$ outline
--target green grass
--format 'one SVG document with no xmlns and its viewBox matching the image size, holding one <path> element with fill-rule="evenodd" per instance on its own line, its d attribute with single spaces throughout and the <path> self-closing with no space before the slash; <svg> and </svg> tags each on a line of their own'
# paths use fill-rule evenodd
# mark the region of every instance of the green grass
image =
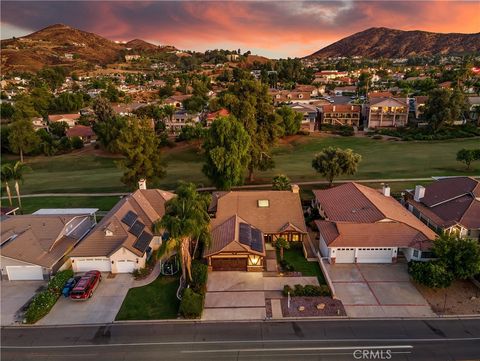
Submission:
<svg viewBox="0 0 480 361">
<path fill-rule="evenodd" d="M 22 198 L 23 213 L 28 214 L 32 213 L 42 208 L 97 208 L 101 211 L 108 211 L 119 201 L 119 197 L 115 196 L 103 196 L 95 197 L 44 197 Z M 6 205 L 8 201 L 2 200 L 2 204 Z M 14 199 L 14 204 L 16 204 L 16 199 Z"/>
<path fill-rule="evenodd" d="M 284 258 L 287 262 L 293 266 L 295 271 L 301 272 L 303 276 L 316 276 L 320 284 L 326 284 L 323 274 L 317 261 L 308 262 L 305 258 L 303 252 L 301 248 L 291 247 L 293 248 L 284 251 Z M 279 261 L 280 259 L 279 251 L 277 251 L 277 257 Z"/>
<path fill-rule="evenodd" d="M 156 280 L 146 286 L 135 288 L 129 290 L 117 315 L 115 320 L 143 320 L 166 319 L 176 318 L 178 313 L 179 301 L 176 297 L 176 293 L 178 286 L 178 277 L 159 276 Z"/>
<path fill-rule="evenodd" d="M 409 142 L 387 141 L 356 137 L 330 137 L 306 136 L 293 143 L 276 147 L 273 153 L 276 166 L 273 170 L 256 173 L 257 183 L 270 182 L 273 176 L 280 173 L 286 174 L 294 181 L 324 180 L 311 168 L 311 161 L 316 153 L 326 146 L 338 146 L 344 148 L 350 148 L 363 156 L 356 175 L 340 179 L 410 178 L 450 175 L 478 174 L 479 165 L 476 161 L 472 165 L 477 171 L 466 172 L 464 165 L 456 161 L 456 152 L 462 148 L 478 148 L 479 139 L 461 139 L 445 141 Z M 129 190 L 120 182 L 121 172 L 116 166 L 113 159 L 87 155 L 69 155 L 28 158 L 29 165 L 33 170 L 26 175 L 22 189 L 22 193 L 73 192 L 120 192 Z M 174 189 L 180 180 L 193 182 L 199 185 L 211 185 L 201 171 L 204 157 L 193 148 L 185 150 L 179 150 L 167 153 L 164 158 L 168 165 L 166 177 L 156 184 L 149 184 L 149 187 L 159 187 L 165 189 Z"/>
</svg>

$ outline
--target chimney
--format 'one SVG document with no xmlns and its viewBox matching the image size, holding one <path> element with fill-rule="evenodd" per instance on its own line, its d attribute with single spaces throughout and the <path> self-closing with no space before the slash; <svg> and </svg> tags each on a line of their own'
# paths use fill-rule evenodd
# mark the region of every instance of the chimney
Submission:
<svg viewBox="0 0 480 361">
<path fill-rule="evenodd" d="M 146 179 L 140 179 L 138 183 L 138 186 L 140 190 L 144 190 L 147 189 L 146 184 Z"/>
<path fill-rule="evenodd" d="M 425 196 L 425 187 L 421 186 L 422 185 L 418 185 L 415 187 L 414 200 L 418 202 Z"/>
<path fill-rule="evenodd" d="M 300 189 L 298 185 L 296 184 L 291 184 L 291 189 L 292 193 L 296 193 L 298 194 Z"/>
<path fill-rule="evenodd" d="M 334 112 L 336 108 L 336 107 L 334 104 L 333 109 Z"/>
<path fill-rule="evenodd" d="M 391 190 L 388 184 L 384 184 L 382 187 L 382 194 L 387 197 L 391 196 L 390 195 L 390 192 Z"/>
</svg>

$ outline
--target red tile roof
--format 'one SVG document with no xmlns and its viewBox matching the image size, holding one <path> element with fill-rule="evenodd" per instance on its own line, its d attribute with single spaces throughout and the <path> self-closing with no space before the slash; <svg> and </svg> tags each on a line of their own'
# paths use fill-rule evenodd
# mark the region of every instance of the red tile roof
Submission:
<svg viewBox="0 0 480 361">
<path fill-rule="evenodd" d="M 93 131 L 92 127 L 88 126 L 80 125 L 76 125 L 66 130 L 66 136 L 70 138 L 73 137 L 83 137 L 81 138 L 87 137 L 91 137 L 95 135 L 94 131 Z"/>
</svg>

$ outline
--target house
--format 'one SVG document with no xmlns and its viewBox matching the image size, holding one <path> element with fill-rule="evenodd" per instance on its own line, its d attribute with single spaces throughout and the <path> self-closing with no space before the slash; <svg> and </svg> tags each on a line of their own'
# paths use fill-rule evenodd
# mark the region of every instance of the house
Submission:
<svg viewBox="0 0 480 361">
<path fill-rule="evenodd" d="M 221 108 L 220 110 L 213 112 L 208 113 L 206 116 L 206 120 L 207 126 L 210 126 L 213 122 L 216 119 L 220 117 L 226 117 L 230 115 L 230 112 L 225 108 Z"/>
<path fill-rule="evenodd" d="M 413 111 L 415 115 L 415 119 L 418 120 L 422 115 L 424 111 L 426 102 L 427 102 L 428 98 L 428 96 L 417 96 L 413 97 Z"/>
<path fill-rule="evenodd" d="M 273 98 L 274 104 L 293 102 L 304 103 L 308 103 L 311 99 L 310 92 L 304 92 L 293 90 L 294 91 L 284 90 L 271 90 L 270 93 Z"/>
<path fill-rule="evenodd" d="M 173 95 L 169 97 L 164 100 L 164 104 L 169 105 L 175 106 L 177 108 L 181 108 L 183 105 L 183 101 L 184 101 L 192 96 L 191 94 L 187 95 Z"/>
<path fill-rule="evenodd" d="M 342 87 L 335 87 L 333 91 L 335 96 L 351 95 L 356 93 L 357 91 L 357 90 L 356 86 L 344 86 Z"/>
<path fill-rule="evenodd" d="M 293 185 L 291 191 L 241 191 L 219 192 L 213 193 L 212 200 L 209 210 L 211 217 L 211 232 L 212 240 L 209 247 L 205 249 L 203 254 L 208 262 L 209 269 L 216 271 L 226 270 L 261 271 L 265 269 L 266 242 L 273 243 L 281 236 L 292 242 L 302 242 L 308 235 L 304 219 L 298 186 Z"/>
<path fill-rule="evenodd" d="M 431 258 L 430 248 L 436 236 L 434 232 L 410 213 L 398 202 L 390 196 L 390 190 L 389 186 L 384 186 L 381 192 L 354 182 L 349 182 L 336 187 L 323 190 L 314 190 L 314 206 L 318 208 L 320 215 L 323 219 L 315 222 L 319 232 L 318 246 L 322 256 L 328 258 L 330 263 L 393 263 L 401 256 L 400 251 L 409 260 L 413 259 L 417 260 Z"/>
<path fill-rule="evenodd" d="M 335 105 L 330 104 L 328 105 L 324 105 L 320 107 L 320 120 L 321 124 L 338 125 L 347 125 L 351 126 L 358 127 L 360 122 L 361 106 L 359 105 L 349 105 L 345 104 Z"/>
<path fill-rule="evenodd" d="M 393 97 L 393 95 L 392 93 L 388 91 L 385 91 L 381 92 L 378 91 L 374 92 L 369 92 L 367 96 L 368 99 L 379 98 L 389 98 Z"/>
<path fill-rule="evenodd" d="M 178 110 L 174 113 L 172 118 L 166 118 L 164 122 L 165 122 L 166 129 L 173 133 L 179 133 L 184 126 L 188 125 L 193 125 L 196 123 L 200 122 L 200 118 L 199 114 L 190 114 L 185 110 Z"/>
<path fill-rule="evenodd" d="M 47 124 L 46 123 L 42 117 L 35 117 L 31 119 L 35 131 L 36 131 L 40 129 L 45 129 L 47 128 Z"/>
<path fill-rule="evenodd" d="M 227 54 L 226 57 L 228 61 L 233 62 L 238 61 L 240 57 L 239 54 L 232 53 L 234 54 Z"/>
<path fill-rule="evenodd" d="M 162 234 L 155 234 L 152 229 L 154 223 L 162 218 L 165 213 L 165 203 L 175 196 L 171 193 L 157 189 L 147 189 L 142 185 L 140 189 L 120 200 L 96 226 L 90 233 L 73 251 L 70 256 L 74 272 L 82 272 L 92 270 L 98 270 L 102 272 L 121 273 L 130 273 L 137 269 L 145 268 L 147 258 L 151 255 L 152 251 L 158 249 L 162 241 Z"/>
<path fill-rule="evenodd" d="M 469 95 L 468 100 L 470 106 L 469 111 L 469 116 L 470 120 L 476 123 L 480 126 L 480 96 L 470 96 Z"/>
<path fill-rule="evenodd" d="M 112 110 L 117 114 L 121 116 L 128 116 L 133 115 L 135 110 L 139 109 L 148 105 L 149 104 L 134 102 L 136 103 L 124 104 L 120 103 L 114 104 L 112 104 Z"/>
<path fill-rule="evenodd" d="M 51 275 L 58 271 L 68 260 L 69 254 L 95 224 L 95 213 L 98 209 L 67 209 L 62 212 L 47 212 L 28 215 L 16 215 L 2 217 L 1 226 L 1 242 L 0 246 L 1 264 L 1 274 L 3 279 L 14 280 L 38 280 L 49 279 Z"/>
<path fill-rule="evenodd" d="M 69 127 L 73 127 L 76 123 L 80 117 L 80 113 L 75 113 L 71 114 L 67 114 L 49 115 L 48 117 L 48 121 L 52 123 L 55 122 L 63 122 L 67 123 Z"/>
<path fill-rule="evenodd" d="M 372 129 L 387 127 L 403 127 L 407 125 L 408 121 L 408 116 L 409 106 L 405 99 L 396 98 L 372 97 L 366 105 L 367 128 Z"/>
<path fill-rule="evenodd" d="M 411 212 L 423 222 L 438 233 L 457 233 L 461 236 L 480 240 L 480 182 L 473 178 L 467 177 L 450 177 L 439 179 L 432 183 L 426 186 L 417 185 L 414 190 L 407 190 L 405 197 L 405 202 L 408 209 Z"/>
<path fill-rule="evenodd" d="M 66 136 L 69 138 L 79 137 L 84 143 L 90 143 L 96 139 L 96 136 L 91 126 L 77 125 L 74 126 L 66 130 Z"/>
<path fill-rule="evenodd" d="M 290 107 L 295 111 L 302 114 L 303 117 L 301 127 L 306 130 L 313 131 L 317 129 L 317 122 L 319 115 L 319 111 L 317 107 L 313 105 L 308 104 L 304 104 L 296 102 L 288 105 Z"/>
<path fill-rule="evenodd" d="M 137 60 L 141 58 L 141 56 L 137 54 L 133 55 L 134 54 L 130 55 L 125 55 L 125 61 L 128 62 L 135 60 Z"/>
<path fill-rule="evenodd" d="M 309 92 L 311 97 L 316 97 L 320 95 L 319 93 L 319 89 L 317 86 L 311 85 L 305 85 L 297 84 L 294 90 L 300 92 Z"/>
</svg>

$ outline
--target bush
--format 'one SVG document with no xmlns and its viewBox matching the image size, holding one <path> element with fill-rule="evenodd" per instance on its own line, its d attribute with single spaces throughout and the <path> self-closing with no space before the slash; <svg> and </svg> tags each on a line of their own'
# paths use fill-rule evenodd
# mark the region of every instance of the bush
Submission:
<svg viewBox="0 0 480 361">
<path fill-rule="evenodd" d="M 56 302 L 60 295 L 48 289 L 40 293 L 35 296 L 29 306 L 25 314 L 26 322 L 32 324 L 36 322 L 45 316 L 49 312 Z"/>
<path fill-rule="evenodd" d="M 74 273 L 71 269 L 67 270 L 66 270 L 58 272 L 56 274 L 49 282 L 47 286 L 48 290 L 52 291 L 51 292 L 60 294 L 63 288 L 63 287 L 68 280 L 68 279 L 73 277 Z"/>
<path fill-rule="evenodd" d="M 71 140 L 71 145 L 73 149 L 80 149 L 84 147 L 84 144 L 80 137 L 73 137 Z"/>
<path fill-rule="evenodd" d="M 309 136 L 310 134 L 311 133 L 307 130 L 299 130 L 297 133 L 297 135 Z"/>
<path fill-rule="evenodd" d="M 283 270 L 287 272 L 293 272 L 294 270 L 294 266 L 287 261 L 288 260 L 282 259 L 284 260 L 280 260 L 280 265 Z"/>
<path fill-rule="evenodd" d="M 206 286 L 208 274 L 208 266 L 205 264 L 195 259 L 192 263 L 192 277 L 191 288 L 197 293 L 204 295 L 206 291 Z"/>
<path fill-rule="evenodd" d="M 445 288 L 450 286 L 454 278 L 453 274 L 447 269 L 443 263 L 437 261 L 425 262 L 411 261 L 408 265 L 408 271 L 414 281 L 418 283 L 426 286 L 432 288 Z"/>
<path fill-rule="evenodd" d="M 289 285 L 285 285 L 283 289 L 283 295 L 287 297 L 289 292 L 291 297 L 310 297 L 329 296 L 331 295 L 330 288 L 326 285 L 322 285 L 318 286 L 314 285 L 304 285 L 296 284 L 293 289 Z"/>
<path fill-rule="evenodd" d="M 354 129 L 352 126 L 346 125 L 340 125 L 322 124 L 321 126 L 321 130 L 324 131 L 330 131 L 334 134 L 336 134 L 344 136 L 353 136 L 354 134 Z"/>
<path fill-rule="evenodd" d="M 186 318 L 198 318 L 201 316 L 203 309 L 203 304 L 204 298 L 202 294 L 196 293 L 190 288 L 184 290 L 182 299 L 180 305 L 180 313 Z"/>
</svg>

